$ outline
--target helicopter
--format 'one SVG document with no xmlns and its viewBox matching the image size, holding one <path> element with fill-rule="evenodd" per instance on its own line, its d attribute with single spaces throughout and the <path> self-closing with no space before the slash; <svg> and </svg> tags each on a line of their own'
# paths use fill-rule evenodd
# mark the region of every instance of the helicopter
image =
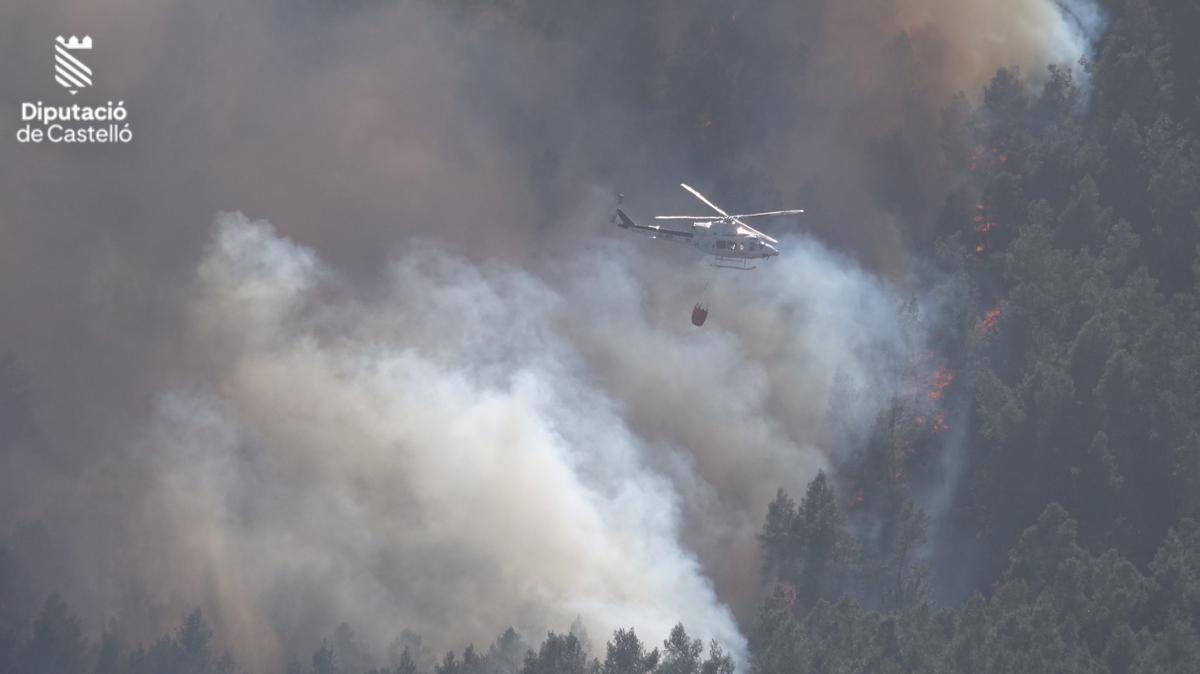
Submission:
<svg viewBox="0 0 1200 674">
<path fill-rule="evenodd" d="M 687 220 L 692 222 L 690 230 L 672 229 L 656 225 L 642 225 L 635 223 L 620 207 L 616 209 L 617 224 L 623 229 L 630 229 L 646 233 L 651 238 L 659 238 L 691 244 L 704 253 L 715 257 L 713 266 L 732 269 L 749 270 L 754 269 L 752 261 L 771 258 L 780 254 L 777 240 L 745 223 L 744 218 L 802 214 L 805 210 L 795 209 L 732 215 L 719 207 L 691 186 L 681 183 L 681 187 L 715 211 L 719 216 L 698 216 L 668 215 L 656 216 L 656 220 Z M 623 200 L 623 195 L 618 195 L 618 203 Z"/>
</svg>

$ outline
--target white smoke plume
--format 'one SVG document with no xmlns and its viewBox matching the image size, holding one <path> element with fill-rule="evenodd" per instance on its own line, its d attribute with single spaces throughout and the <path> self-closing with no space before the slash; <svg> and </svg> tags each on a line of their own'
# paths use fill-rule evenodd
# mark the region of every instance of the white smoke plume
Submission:
<svg viewBox="0 0 1200 674">
<path fill-rule="evenodd" d="M 887 380 L 878 354 L 912 349 L 896 320 L 895 301 L 881 284 L 810 242 L 794 241 L 793 260 L 712 294 L 714 321 L 698 332 L 683 320 L 661 320 L 658 302 L 669 302 L 677 319 L 688 287 L 656 290 L 628 270 L 637 255 L 609 244 L 570 261 L 573 272 L 557 284 L 504 265 L 478 266 L 427 246 L 396 259 L 382 288 L 368 298 L 351 293 L 311 251 L 281 238 L 270 225 L 232 214 L 220 217 L 189 301 L 192 375 L 161 395 L 143 443 L 156 477 L 147 497 L 144 535 L 177 538 L 157 561 L 143 566 L 148 584 L 167 584 L 182 594 L 215 598 L 211 611 L 224 634 L 256 635 L 240 644 L 252 662 L 276 662 L 285 642 L 318 627 L 294 624 L 297 607 L 321 607 L 325 620 L 348 620 L 377 645 L 414 625 L 440 646 L 485 642 L 511 622 L 533 635 L 581 617 L 594 635 L 631 625 L 647 636 L 665 634 L 676 621 L 741 653 L 745 641 L 696 556 L 754 547 L 752 535 L 770 492 L 759 485 L 783 481 L 798 489 L 826 460 L 817 446 L 828 388 L 837 369 L 871 388 Z M 741 574 L 754 579 L 753 558 L 745 560 Z M 683 531 L 688 520 L 713 531 Z"/>
<path fill-rule="evenodd" d="M 72 32 L 95 37 L 96 95 L 126 101 L 137 137 L 131 146 L 101 149 L 7 146 L 0 164 L 0 346 L 30 377 L 29 439 L 1 438 L 0 530 L 35 571 L 37 592 L 60 590 L 93 633 L 114 618 L 135 643 L 175 626 L 184 608 L 199 604 L 242 664 L 257 671 L 277 669 L 284 654 L 303 656 L 344 619 L 377 648 L 407 626 L 442 648 L 482 645 L 511 623 L 535 639 L 581 615 L 598 644 L 613 626 L 632 626 L 651 642 L 676 621 L 739 650 L 744 642 L 733 619 L 751 616 L 759 588 L 756 531 L 777 487 L 797 493 L 829 457 L 830 390 L 839 375 L 854 383 L 858 404 L 835 412 L 866 425 L 923 336 L 896 317 L 912 262 L 904 244 L 939 205 L 939 108 L 959 89 L 975 94 L 998 66 L 1078 60 L 1099 17 L 1091 3 L 877 0 L 734 3 L 581 3 L 582 30 L 526 26 L 558 5 L 512 2 L 512 12 L 451 12 L 440 3 L 212 3 L 50 0 L 0 7 L 0 125 L 15 130 L 20 101 L 62 97 L 47 72 L 48 36 Z M 711 270 L 690 250 L 623 236 L 588 190 L 626 191 L 635 217 L 685 203 L 672 185 L 686 179 L 707 191 L 719 172 L 748 165 L 779 187 L 782 205 L 811 208 L 803 224 L 845 255 L 807 238 L 783 236 L 785 255 L 747 274 Z M 696 165 L 682 145 L 697 142 L 690 117 L 725 95 L 762 138 L 725 137 L 731 151 Z M 700 33 L 718 23 L 737 37 L 745 74 L 720 71 L 721 49 Z M 913 157 L 882 172 L 868 141 L 896 134 Z M 712 79 L 682 84 L 674 75 L 713 53 Z M 617 61 L 628 33 L 646 33 L 645 53 Z M 698 299 L 713 311 L 703 330 L 692 329 L 686 314 Z M 273 227 L 226 214 L 211 228 L 213 212 L 232 207 L 270 219 Z M 915 195 L 916 208 L 897 215 L 892 194 Z M 738 123 L 718 116 L 713 135 Z"/>
<path fill-rule="evenodd" d="M 895 0 L 895 24 L 913 36 L 933 33 L 930 37 L 941 43 L 943 52 L 958 55 L 944 61 L 949 86 L 974 94 L 978 84 L 987 81 L 997 68 L 1017 66 L 1038 75 L 1048 64 L 1076 66 L 1081 59 L 1090 56 L 1091 46 L 1099 36 L 1104 24 L 1103 13 L 1093 0 L 1015 0 L 1011 2 L 991 2 L 984 0 Z"/>
</svg>

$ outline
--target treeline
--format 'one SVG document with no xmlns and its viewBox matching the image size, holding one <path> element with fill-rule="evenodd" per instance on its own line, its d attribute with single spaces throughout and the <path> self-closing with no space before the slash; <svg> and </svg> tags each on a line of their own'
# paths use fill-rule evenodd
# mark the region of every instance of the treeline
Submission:
<svg viewBox="0 0 1200 674">
<path fill-rule="evenodd" d="M 904 372 L 905 384 L 866 434 L 845 433 L 830 475 L 819 474 L 799 501 L 780 491 L 761 530 L 764 600 L 749 633 L 749 667 L 757 674 L 804 672 L 1200 672 L 1200 302 L 1200 39 L 1200 3 L 1174 0 L 1103 0 L 1109 26 L 1080 70 L 1053 68 L 1043 75 L 1000 69 L 976 104 L 963 97 L 943 112 L 937 150 L 943 174 L 958 177 L 940 209 L 934 238 L 912 237 L 955 290 L 935 322 L 920 315 L 915 304 L 903 307 L 907 319 L 934 331 L 930 352 Z M 611 72 L 632 73 L 625 96 L 692 149 L 697 165 L 717 164 L 768 126 L 745 100 L 770 100 L 776 89 L 746 73 L 771 72 L 782 60 L 727 13 L 696 30 L 715 39 L 683 40 L 683 55 L 660 54 L 645 22 L 628 22 L 611 4 L 593 3 L 636 50 L 604 43 Z M 485 651 L 471 648 L 434 659 L 414 641 L 395 648 L 385 669 L 361 660 L 348 627 L 290 664 L 290 672 L 524 672 L 728 673 L 734 664 L 718 646 L 706 649 L 679 627 L 656 649 L 624 630 L 593 655 L 579 634 L 552 634 L 534 647 L 508 631 Z M 202 615 L 190 614 L 177 631 L 148 646 L 124 646 L 116 634 L 91 642 L 61 599 L 51 596 L 30 622 L 8 620 L 9 606 L 0 611 L 0 672 L 236 672 L 236 662 L 216 650 Z M 465 12 L 481 5 L 515 6 L 545 32 L 571 31 L 572 4 L 459 2 Z M 744 200 L 768 205 L 796 195 L 786 177 L 755 174 L 719 191 L 744 195 L 753 188 L 776 196 Z M 900 139 L 880 139 L 881 147 L 903 147 Z M 853 397 L 853 381 L 838 394 Z"/>
<path fill-rule="evenodd" d="M 957 291 L 936 325 L 929 363 L 912 363 L 912 386 L 896 396 L 865 439 L 849 447 L 832 480 L 819 475 L 798 505 L 782 492 L 771 506 L 761 537 L 767 594 L 751 638 L 753 670 L 758 673 L 854 671 L 1007 672 L 1200 672 L 1200 237 L 1200 41 L 1200 4 L 1152 0 L 1114 0 L 1105 3 L 1110 24 L 1081 73 L 1058 67 L 1036 80 L 1011 68 L 998 71 L 976 106 L 960 98 L 943 115 L 942 160 L 964 176 L 946 198 L 929 256 Z M 931 596 L 946 597 L 950 577 L 959 577 L 961 599 L 934 610 Z"/>
<path fill-rule="evenodd" d="M 357 639 L 345 622 L 304 661 L 293 656 L 281 669 L 288 674 L 734 674 L 735 662 L 715 640 L 707 646 L 688 635 L 682 623 L 675 626 L 660 647 L 649 648 L 632 630 L 617 630 L 605 646 L 602 658 L 592 655 L 590 641 L 578 622 L 567 634 L 549 633 L 539 646 L 531 647 L 509 627 L 485 652 L 468 645 L 460 654 L 452 650 L 436 661 L 419 636 L 405 630 L 389 647 L 386 666 L 374 665 L 368 647 Z M 228 652 L 219 652 L 213 641 L 213 630 L 198 609 L 188 614 L 177 629 L 150 644 L 126 648 L 120 634 L 107 630 L 96 644 L 88 639 L 81 623 L 58 594 L 49 596 L 27 629 L 18 629 L 8 617 L 5 633 L 0 634 L 0 674 L 239 674 L 244 671 Z"/>
<path fill-rule="evenodd" d="M 798 506 L 782 492 L 772 507 L 761 538 L 768 577 L 774 588 L 751 631 L 752 671 L 762 674 L 796 674 L 810 672 L 1010 672 L 1023 671 L 1143 673 L 1200 671 L 1200 639 L 1194 626 L 1200 613 L 1200 526 L 1188 518 L 1170 532 L 1144 573 L 1114 549 L 1095 556 L 1079 545 L 1076 523 L 1059 504 L 1050 504 L 1009 554 L 1001 580 L 986 596 L 976 593 L 961 606 L 936 610 L 923 594 L 922 576 L 911 562 L 873 562 L 860 555 L 861 547 L 830 492 L 825 476 L 819 475 Z M 863 608 L 861 597 L 886 597 L 889 608 L 878 612 Z"/>
<path fill-rule="evenodd" d="M 1082 90 L 1068 71 L 1053 68 L 1045 85 L 1033 95 L 1016 72 L 1001 70 L 986 89 L 981 108 L 948 123 L 947 146 L 955 150 L 972 178 L 947 200 L 937 257 L 945 272 L 960 276 L 967 291 L 961 318 L 943 338 L 943 349 L 960 372 L 958 396 L 969 402 L 969 465 L 954 511 L 961 528 L 986 541 L 987 577 L 998 577 L 1005 552 L 1048 502 L 1059 501 L 1078 519 L 1081 539 L 1090 549 L 1116 548 L 1142 567 L 1149 562 L 1171 525 L 1200 514 L 1200 136 L 1200 50 L 1186 32 L 1200 28 L 1200 4 L 1131 0 L 1110 6 L 1112 24 L 1087 67 L 1088 89 Z M 983 329 L 989 311 L 999 317 Z"/>
</svg>

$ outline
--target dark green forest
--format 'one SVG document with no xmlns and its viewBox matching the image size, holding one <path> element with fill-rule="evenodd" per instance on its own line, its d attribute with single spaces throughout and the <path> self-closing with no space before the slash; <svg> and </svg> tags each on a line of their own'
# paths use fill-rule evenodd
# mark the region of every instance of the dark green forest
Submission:
<svg viewBox="0 0 1200 674">
<path fill-rule="evenodd" d="M 902 373 L 901 391 L 865 432 L 848 434 L 842 460 L 814 479 L 804 494 L 779 493 L 762 519 L 762 599 L 752 623 L 740 626 L 749 639 L 748 670 L 760 674 L 814 672 L 1200 672 L 1200 39 L 1200 3 L 1177 0 L 1106 0 L 1107 28 L 1083 63 L 1036 73 L 1001 68 L 982 92 L 965 92 L 935 116 L 940 175 L 957 177 L 933 205 L 912 205 L 910 190 L 883 204 L 929 223 L 914 230 L 909 242 L 935 277 L 953 279 L 949 316 L 940 322 L 927 355 Z M 346 624 L 287 664 L 288 674 L 730 674 L 735 662 L 722 646 L 693 640 L 682 623 L 667 636 L 619 631 L 594 644 L 580 628 L 530 644 L 510 628 L 489 645 L 435 655 L 411 632 L 393 642 L 385 665 L 371 660 Z M 240 672 L 199 611 L 178 618 L 178 628 L 150 644 L 127 643 L 115 630 L 90 639 L 66 596 L 32 597 L 0 542 L 0 674 L 121 674 Z M 698 126 L 686 89 L 703 78 L 706 116 L 731 120 L 743 94 L 758 85 L 748 73 L 772 55 L 730 48 L 717 68 L 704 54 L 655 54 L 645 26 L 621 26 L 622 41 L 604 68 L 642 72 L 625 94 L 646 111 L 649 128 L 677 139 L 699 165 L 723 155 L 726 147 L 763 140 L 753 112 L 737 123 Z M 555 9 L 514 2 L 503 6 L 531 29 L 552 36 L 592 29 L 611 36 L 604 11 L 580 20 L 578 2 Z M 0 420 L 5 433 L 20 434 L 22 383 L 3 363 Z M 785 176 L 714 175 L 734 195 L 757 190 L 791 197 Z M 878 139 L 877 152 L 901 175 L 923 150 L 901 136 Z M 716 20 L 693 31 L 741 30 Z M 455 11 L 471 14 L 487 3 L 462 1 Z M 723 37 L 734 45 L 751 38 L 738 31 Z"/>
<path fill-rule="evenodd" d="M 999 70 L 974 108 L 962 100 L 943 113 L 942 145 L 968 179 L 946 198 L 928 254 L 964 288 L 954 319 L 939 337 L 936 368 L 910 396 L 898 396 L 836 479 L 817 476 L 799 502 L 780 491 L 763 527 L 764 583 L 772 588 L 750 633 L 754 672 L 913 671 L 1200 672 L 1200 342 L 1200 48 L 1190 36 L 1200 25 L 1200 5 L 1136 0 L 1107 3 L 1111 25 L 1080 72 L 1054 67 L 1041 87 L 1014 69 Z M 936 452 L 948 452 L 963 479 L 934 526 L 919 497 L 948 467 Z M 962 600 L 932 603 L 931 573 L 952 574 L 955 565 L 976 569 Z M 943 557 L 927 559 L 918 553 L 933 535 Z M 943 441 L 961 424 L 962 439 Z M 943 404 L 930 416 L 928 398 Z"/>
</svg>

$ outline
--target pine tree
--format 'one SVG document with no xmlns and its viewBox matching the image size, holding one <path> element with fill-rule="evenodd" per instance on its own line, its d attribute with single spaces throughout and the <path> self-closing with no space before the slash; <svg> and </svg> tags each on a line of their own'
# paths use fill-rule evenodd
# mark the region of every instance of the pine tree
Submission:
<svg viewBox="0 0 1200 674">
<path fill-rule="evenodd" d="M 72 613 L 58 594 L 52 594 L 47 599 L 32 626 L 32 636 L 21 653 L 18 671 L 30 674 L 72 674 L 82 671 L 88 652 L 88 644 L 79 621 Z"/>
<path fill-rule="evenodd" d="M 671 631 L 670 635 L 663 643 L 663 650 L 662 659 L 654 674 L 699 674 L 703 644 L 699 639 L 691 639 L 682 624 L 677 624 Z"/>
<path fill-rule="evenodd" d="M 536 654 L 531 651 L 527 654 L 520 674 L 587 674 L 590 668 L 580 642 L 573 634 L 561 635 L 550 632 Z"/>
<path fill-rule="evenodd" d="M 810 483 L 792 524 L 790 548 L 794 555 L 787 565 L 789 572 L 783 579 L 795 585 L 798 608 L 805 609 L 820 599 L 837 599 L 848 587 L 850 570 L 855 560 L 857 548 L 849 532 L 846 517 L 837 504 L 835 495 L 824 472 L 820 471 Z"/>
<path fill-rule="evenodd" d="M 632 629 L 628 630 L 619 629 L 614 632 L 612 640 L 608 642 L 606 649 L 606 655 L 601 674 L 646 674 L 655 670 L 659 660 L 659 653 L 657 649 L 647 652 L 643 644 Z"/>
</svg>

